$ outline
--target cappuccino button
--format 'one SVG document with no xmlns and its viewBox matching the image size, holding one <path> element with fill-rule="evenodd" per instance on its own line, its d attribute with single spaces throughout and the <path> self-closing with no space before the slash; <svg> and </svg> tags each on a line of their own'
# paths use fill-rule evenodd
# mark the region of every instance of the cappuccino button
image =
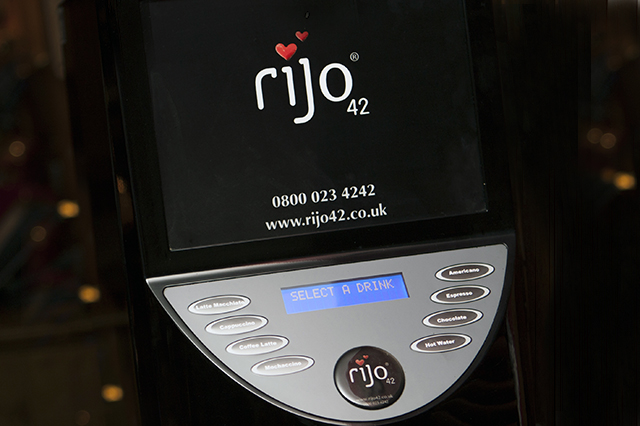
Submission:
<svg viewBox="0 0 640 426">
<path fill-rule="evenodd" d="M 373 410 L 386 408 L 396 402 L 403 392 L 405 381 L 403 369 L 397 359 L 389 353 L 379 348 L 366 346 L 352 349 L 341 356 L 334 369 L 334 381 L 339 392 L 348 402 L 362 409 Z"/>
<path fill-rule="evenodd" d="M 268 322 L 266 318 L 260 316 L 249 315 L 245 316 L 239 316 L 217 320 L 207 325 L 206 330 L 209 333 L 219 335 L 232 335 L 246 333 L 257 330 L 265 326 Z"/>
</svg>

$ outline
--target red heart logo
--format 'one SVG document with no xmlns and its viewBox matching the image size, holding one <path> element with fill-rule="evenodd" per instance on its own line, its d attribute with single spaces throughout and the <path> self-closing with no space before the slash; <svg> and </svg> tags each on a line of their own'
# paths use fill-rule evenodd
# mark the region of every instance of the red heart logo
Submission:
<svg viewBox="0 0 640 426">
<path fill-rule="evenodd" d="M 356 364 L 360 366 L 362 366 L 363 365 L 365 361 L 361 359 L 357 359 L 356 361 L 355 359 Z"/>
<path fill-rule="evenodd" d="M 364 360 L 365 359 L 368 359 L 369 356 L 367 355 L 363 355 Z"/>
<path fill-rule="evenodd" d="M 297 48 L 296 44 L 292 43 L 285 47 L 283 43 L 278 43 L 275 47 L 276 52 L 287 61 L 294 55 L 297 50 Z"/>
<path fill-rule="evenodd" d="M 296 37 L 301 41 L 305 41 L 308 36 L 308 32 L 307 31 L 303 32 L 297 31 L 295 34 Z"/>
</svg>

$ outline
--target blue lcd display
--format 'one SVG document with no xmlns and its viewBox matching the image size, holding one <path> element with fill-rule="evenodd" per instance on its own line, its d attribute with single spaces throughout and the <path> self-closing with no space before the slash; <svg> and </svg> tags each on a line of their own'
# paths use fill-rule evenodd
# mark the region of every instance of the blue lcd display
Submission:
<svg viewBox="0 0 640 426">
<path fill-rule="evenodd" d="M 379 276 L 305 286 L 280 289 L 287 314 L 291 314 L 349 306 L 408 298 L 408 294 L 402 273 Z"/>
</svg>

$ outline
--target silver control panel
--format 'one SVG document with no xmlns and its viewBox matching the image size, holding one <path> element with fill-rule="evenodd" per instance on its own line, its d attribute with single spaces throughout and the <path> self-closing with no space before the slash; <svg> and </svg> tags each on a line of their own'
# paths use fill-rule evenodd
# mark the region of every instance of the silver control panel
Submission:
<svg viewBox="0 0 640 426">
<path fill-rule="evenodd" d="M 339 422 L 384 420 L 404 415 L 420 408 L 442 395 L 465 373 L 478 354 L 494 324 L 504 287 L 508 248 L 504 244 L 398 257 L 218 280 L 202 280 L 203 274 L 181 276 L 178 285 L 172 277 L 149 279 L 149 284 L 174 320 L 191 339 L 214 363 L 232 373 L 239 382 L 248 384 L 262 396 L 276 400 L 296 411 Z"/>
</svg>

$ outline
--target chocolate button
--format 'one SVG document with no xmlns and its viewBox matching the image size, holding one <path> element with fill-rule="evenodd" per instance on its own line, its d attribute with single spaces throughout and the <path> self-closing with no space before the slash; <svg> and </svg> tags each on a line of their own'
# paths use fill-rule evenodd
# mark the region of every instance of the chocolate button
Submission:
<svg viewBox="0 0 640 426">
<path fill-rule="evenodd" d="M 432 314 L 423 319 L 423 324 L 432 327 L 454 327 L 466 325 L 473 323 L 481 319 L 483 315 L 482 312 L 472 309 L 456 309 L 458 310 L 443 311 Z"/>
</svg>

